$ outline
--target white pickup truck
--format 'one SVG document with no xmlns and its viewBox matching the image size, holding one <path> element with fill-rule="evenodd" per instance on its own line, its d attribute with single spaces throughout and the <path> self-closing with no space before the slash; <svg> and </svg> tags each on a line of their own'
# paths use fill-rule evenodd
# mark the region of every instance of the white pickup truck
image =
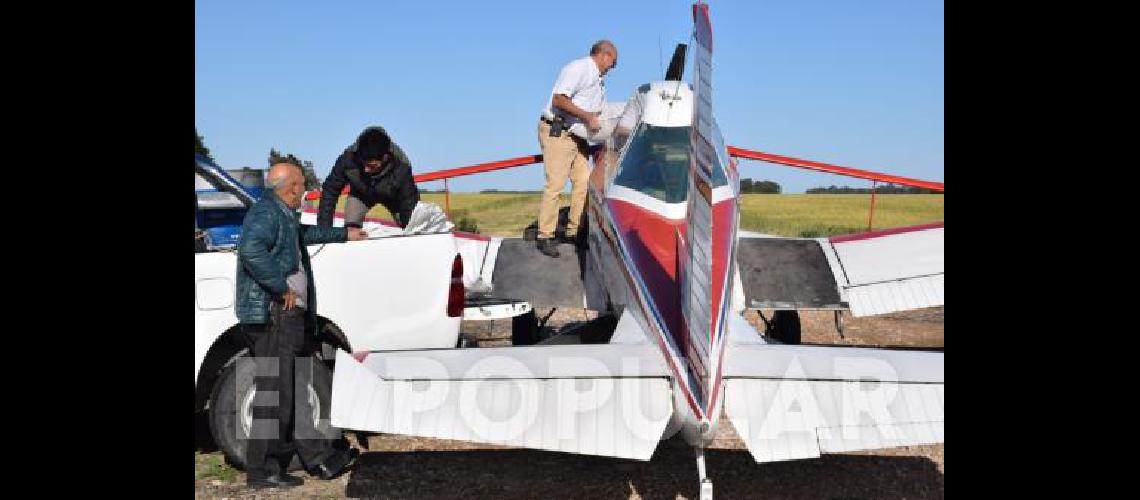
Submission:
<svg viewBox="0 0 1140 500">
<path fill-rule="evenodd" d="M 309 246 L 318 302 L 319 337 L 313 347 L 318 362 L 308 397 L 313 406 L 327 416 L 333 362 L 337 348 L 351 353 L 381 350 L 452 348 L 460 344 L 460 319 L 492 319 L 509 317 L 530 312 L 529 303 L 491 300 L 474 303 L 464 297 L 467 288 L 490 282 L 490 269 L 484 270 L 481 264 L 498 247 L 491 240 L 475 235 L 460 235 L 450 232 L 408 235 L 380 221 L 368 220 L 364 228 L 375 237 L 362 241 Z M 195 346 L 196 414 L 209 421 L 210 435 L 232 464 L 244 464 L 244 439 L 248 434 L 252 418 L 251 405 L 254 391 L 252 363 L 237 362 L 250 353 L 242 337 L 234 308 L 237 255 L 232 249 L 195 249 Z M 239 207 L 252 200 L 235 181 L 211 163 L 196 160 L 196 172 L 232 196 Z M 302 214 L 302 223 L 315 223 L 315 215 L 311 210 Z"/>
</svg>

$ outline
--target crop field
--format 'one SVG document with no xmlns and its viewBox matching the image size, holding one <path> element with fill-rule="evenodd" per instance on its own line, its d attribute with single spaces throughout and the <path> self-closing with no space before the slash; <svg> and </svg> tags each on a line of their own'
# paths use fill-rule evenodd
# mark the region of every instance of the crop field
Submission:
<svg viewBox="0 0 1140 500">
<path fill-rule="evenodd" d="M 791 237 L 821 237 L 866 231 L 871 197 L 864 194 L 744 194 L 740 228 L 752 231 Z M 536 219 L 540 195 L 527 193 L 454 193 L 450 195 L 451 220 L 459 224 L 464 217 L 477 226 L 480 233 L 492 236 L 520 236 L 524 228 Z M 878 229 L 911 225 L 944 220 L 944 194 L 891 194 L 876 196 L 872 227 Z M 444 206 L 444 195 L 440 193 L 424 193 L 422 200 Z M 370 211 L 369 216 L 391 219 L 390 214 L 380 205 Z M 561 200 L 563 207 L 569 203 L 568 194 L 563 194 Z"/>
</svg>

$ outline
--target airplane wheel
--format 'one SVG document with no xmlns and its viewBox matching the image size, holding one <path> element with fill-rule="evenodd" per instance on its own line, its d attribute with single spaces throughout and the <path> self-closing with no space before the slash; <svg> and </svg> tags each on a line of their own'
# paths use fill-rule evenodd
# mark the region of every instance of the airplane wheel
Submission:
<svg viewBox="0 0 1140 500">
<path fill-rule="evenodd" d="M 801 324 L 798 311 L 792 310 L 779 310 L 774 312 L 767 334 L 785 344 L 801 344 Z"/>
</svg>

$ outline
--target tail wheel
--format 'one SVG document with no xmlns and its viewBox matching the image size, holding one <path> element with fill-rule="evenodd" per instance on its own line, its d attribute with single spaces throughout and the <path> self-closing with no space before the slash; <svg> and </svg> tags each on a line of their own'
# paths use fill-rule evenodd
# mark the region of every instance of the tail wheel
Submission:
<svg viewBox="0 0 1140 500">
<path fill-rule="evenodd" d="M 797 311 L 793 310 L 778 310 L 774 312 L 771 322 L 768 324 L 767 335 L 785 344 L 801 344 L 801 325 L 800 318 Z"/>
<path fill-rule="evenodd" d="M 539 327 L 537 317 L 533 308 L 530 312 L 512 317 L 512 345 L 533 345 L 539 341 Z"/>
</svg>

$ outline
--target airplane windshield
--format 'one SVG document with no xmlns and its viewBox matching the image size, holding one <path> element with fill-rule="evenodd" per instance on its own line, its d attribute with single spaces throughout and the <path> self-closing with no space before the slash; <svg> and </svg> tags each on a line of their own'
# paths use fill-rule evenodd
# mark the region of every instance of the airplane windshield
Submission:
<svg viewBox="0 0 1140 500">
<path fill-rule="evenodd" d="M 686 200 L 688 180 L 690 137 L 690 127 L 659 127 L 643 123 L 632 139 L 619 168 L 614 183 L 643 193 L 668 203 L 680 203 Z M 714 188 L 728 184 L 722 167 L 714 165 L 712 183 Z"/>
</svg>

